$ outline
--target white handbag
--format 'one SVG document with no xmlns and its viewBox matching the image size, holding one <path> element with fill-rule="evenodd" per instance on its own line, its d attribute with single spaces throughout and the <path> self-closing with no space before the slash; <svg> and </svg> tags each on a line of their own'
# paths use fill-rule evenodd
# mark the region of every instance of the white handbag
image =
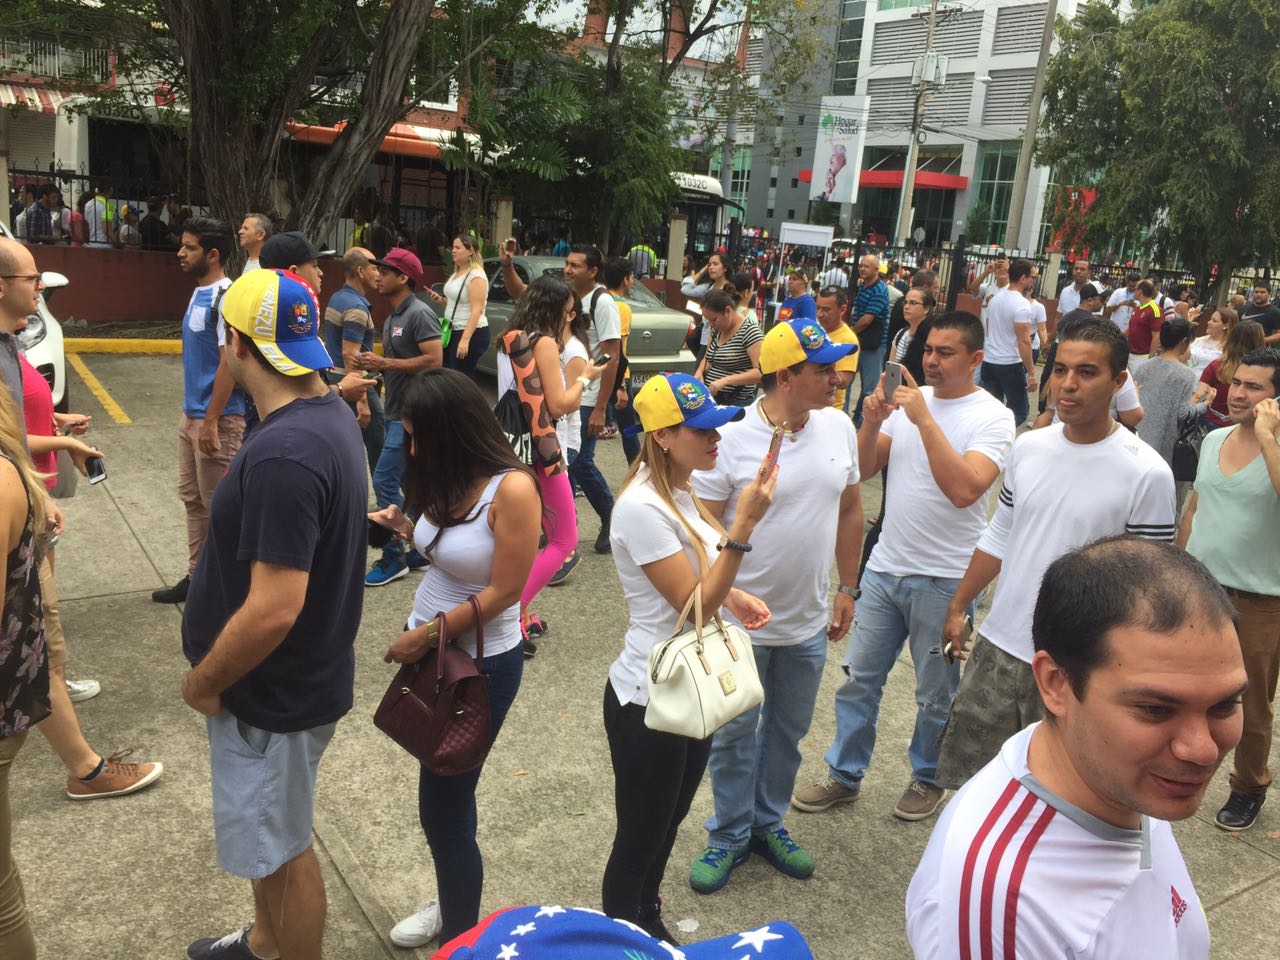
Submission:
<svg viewBox="0 0 1280 960">
<path fill-rule="evenodd" d="M 763 692 L 750 639 L 740 627 L 726 624 L 717 611 L 709 624 L 704 622 L 700 585 L 690 597 L 680 615 L 670 640 L 654 647 L 649 656 L 649 699 L 644 721 L 648 728 L 701 740 L 709 737 L 718 729 L 763 701 Z M 694 629 L 683 632 L 692 611 L 694 618 Z"/>
</svg>

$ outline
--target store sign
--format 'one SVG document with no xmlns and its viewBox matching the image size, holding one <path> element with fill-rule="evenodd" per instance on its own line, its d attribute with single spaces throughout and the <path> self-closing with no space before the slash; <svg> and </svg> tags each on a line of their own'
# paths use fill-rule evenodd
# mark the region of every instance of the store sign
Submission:
<svg viewBox="0 0 1280 960">
<path fill-rule="evenodd" d="M 810 186 L 810 199 L 839 203 L 852 203 L 856 200 L 869 112 L 869 99 L 864 96 L 828 96 L 822 98 L 819 127 Z"/>
</svg>

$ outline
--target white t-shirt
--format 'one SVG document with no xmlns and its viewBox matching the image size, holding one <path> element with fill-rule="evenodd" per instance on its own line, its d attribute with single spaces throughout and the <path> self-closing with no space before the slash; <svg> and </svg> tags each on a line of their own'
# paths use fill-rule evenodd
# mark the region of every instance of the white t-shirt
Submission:
<svg viewBox="0 0 1280 960">
<path fill-rule="evenodd" d="M 83 213 L 86 225 L 87 235 L 86 245 L 95 246 L 111 246 L 111 241 L 106 227 L 109 221 L 107 206 L 108 202 L 98 196 L 86 203 Z"/>
<path fill-rule="evenodd" d="M 571 414 L 560 418 L 557 422 L 557 433 L 561 448 L 567 458 L 569 450 L 579 450 L 581 445 L 581 414 L 576 408 Z M 571 360 L 577 358 L 588 360 L 588 354 L 586 348 L 578 338 L 570 336 L 559 356 L 562 375 L 564 378 L 566 389 L 569 385 L 567 368 Z"/>
<path fill-rule="evenodd" d="M 1006 364 L 1023 363 L 1018 350 L 1018 343 L 1015 325 L 1031 325 L 1034 319 L 1031 306 L 1022 293 L 1007 286 L 997 292 L 988 303 L 985 361 L 994 364 Z"/>
<path fill-rule="evenodd" d="M 582 300 L 585 309 L 591 310 L 591 299 L 595 296 L 597 301 L 592 315 L 589 336 L 592 352 L 598 355 L 601 351 L 601 346 L 604 341 L 621 339 L 621 317 L 616 303 L 603 285 L 599 285 Z M 598 398 L 600 387 L 600 378 L 584 388 L 580 406 L 595 407 Z M 601 292 L 596 298 L 596 290 Z"/>
<path fill-rule="evenodd" d="M 1110 314 L 1110 318 L 1121 331 L 1127 332 L 1129 321 L 1133 311 L 1132 307 L 1125 306 L 1121 307 L 1117 305 L 1127 300 L 1136 299 L 1136 293 L 1128 290 L 1124 285 L 1114 290 L 1107 301 L 1107 306 L 1116 306 L 1115 310 Z"/>
<path fill-rule="evenodd" d="M 898 409 L 885 421 L 880 432 L 891 438 L 883 531 L 867 562 L 868 569 L 898 577 L 916 575 L 958 579 L 962 577 L 987 520 L 987 494 L 965 509 L 956 508 L 937 487 L 918 428 Z M 922 387 L 927 407 L 952 448 L 962 454 L 977 451 L 1002 469 L 1014 441 L 1015 429 L 1012 412 L 983 388 L 956 399 L 937 399 L 931 386 Z"/>
<path fill-rule="evenodd" d="M 123 222 L 119 228 L 118 235 L 120 243 L 127 246 L 139 245 L 141 240 L 139 231 L 137 227 L 127 222 Z"/>
<path fill-rule="evenodd" d="M 469 321 L 471 313 L 470 294 L 470 281 L 477 276 L 485 279 L 482 271 L 473 269 L 462 275 L 453 275 L 444 283 L 443 290 L 446 300 L 443 317 L 450 319 L 452 328 L 459 337 Z M 477 329 L 488 327 L 487 318 L 482 314 L 478 319 L 476 325 Z"/>
<path fill-rule="evenodd" d="M 997 756 L 963 786 L 942 812 L 906 896 L 906 933 L 916 960 L 958 960 L 963 957 L 1071 958 L 1075 960 L 1207 960 L 1210 952 L 1207 919 L 1168 822 L 1143 817 L 1141 828 L 1133 831 L 1108 824 L 1049 791 L 1028 771 L 1027 752 L 1036 723 L 1007 740 Z"/>
<path fill-rule="evenodd" d="M 1032 320 L 1031 337 L 1033 350 L 1040 348 L 1041 344 L 1039 333 L 1039 328 L 1047 323 L 1046 309 L 1043 303 L 1036 299 L 1028 299 L 1028 303 L 1031 308 L 1032 314 Z"/>
<path fill-rule="evenodd" d="M 1117 426 L 1108 437 L 1094 444 L 1075 444 L 1066 439 L 1062 423 L 1019 435 L 1009 456 L 996 510 L 976 548 L 1003 561 L 991 608 L 980 628 L 981 635 L 1009 654 L 1029 663 L 1034 655 L 1031 634 L 1032 615 L 1043 573 L 1056 558 L 1100 537 L 1127 534 L 1150 540 L 1173 540 L 1176 522 L 1174 481 L 1170 467 L 1155 450 L 1131 432 Z"/>
<path fill-rule="evenodd" d="M 813 411 L 801 430 L 782 442 L 776 491 L 770 509 L 751 535 L 752 550 L 743 557 L 735 586 L 762 599 L 773 614 L 769 624 L 751 634 L 754 643 L 765 646 L 793 645 L 809 640 L 830 624 L 827 618 L 830 573 L 834 558 L 840 499 L 846 488 L 859 482 L 856 436 L 850 419 L 840 410 L 828 408 Z M 726 501 L 721 524 L 727 529 L 731 526 L 738 498 L 755 477 L 771 441 L 772 429 L 761 416 L 757 399 L 741 421 L 724 425 L 715 469 L 692 474 L 695 491 L 704 501 Z"/>
<path fill-rule="evenodd" d="M 247 258 L 244 269 L 242 273 L 247 273 L 253 270 L 261 269 L 259 258 Z"/>
<path fill-rule="evenodd" d="M 617 498 L 612 514 L 610 534 L 612 553 L 629 611 L 629 622 L 622 651 L 610 667 L 609 680 L 620 703 L 646 705 L 648 701 L 648 658 L 653 647 L 671 637 L 678 615 L 644 573 L 643 566 L 675 555 L 683 550 L 695 572 L 699 571 L 699 559 L 685 527 L 661 499 L 648 480 L 648 468 L 642 469 Z M 702 540 L 709 562 L 713 563 L 720 535 L 698 515 L 689 492 L 676 491 L 675 500 L 681 512 Z M 712 612 L 704 609 L 704 618 Z"/>
</svg>

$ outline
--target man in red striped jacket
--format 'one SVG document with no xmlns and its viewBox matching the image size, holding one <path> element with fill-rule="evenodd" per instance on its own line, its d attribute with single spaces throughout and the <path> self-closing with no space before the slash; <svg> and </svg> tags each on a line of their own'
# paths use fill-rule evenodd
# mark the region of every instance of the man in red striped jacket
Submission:
<svg viewBox="0 0 1280 960">
<path fill-rule="evenodd" d="M 960 790 L 940 818 L 906 896 L 907 935 L 917 960 L 987 960 L 1070 957 L 1076 960 L 1118 960 L 1150 956 L 1167 960 L 1206 960 L 1210 953 L 1207 922 L 1168 821 L 1191 818 L 1221 761 L 1239 740 L 1242 728 L 1241 695 L 1247 684 L 1228 598 L 1199 560 L 1168 544 L 1114 536 L 1056 559 L 1044 576 L 1033 619 L 1034 673 L 1047 716 L 1009 739 L 996 757 Z"/>
</svg>

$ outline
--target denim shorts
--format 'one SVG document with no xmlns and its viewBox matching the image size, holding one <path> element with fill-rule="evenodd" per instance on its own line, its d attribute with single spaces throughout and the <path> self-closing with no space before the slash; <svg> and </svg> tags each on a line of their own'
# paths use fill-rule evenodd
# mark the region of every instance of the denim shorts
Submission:
<svg viewBox="0 0 1280 960">
<path fill-rule="evenodd" d="M 263 879 L 311 846 L 314 797 L 319 760 L 334 734 L 336 723 L 291 733 L 276 733 L 255 728 L 224 710 L 218 716 L 206 718 L 210 747 L 215 836 L 219 865 L 231 875 L 249 879 Z"/>
</svg>

